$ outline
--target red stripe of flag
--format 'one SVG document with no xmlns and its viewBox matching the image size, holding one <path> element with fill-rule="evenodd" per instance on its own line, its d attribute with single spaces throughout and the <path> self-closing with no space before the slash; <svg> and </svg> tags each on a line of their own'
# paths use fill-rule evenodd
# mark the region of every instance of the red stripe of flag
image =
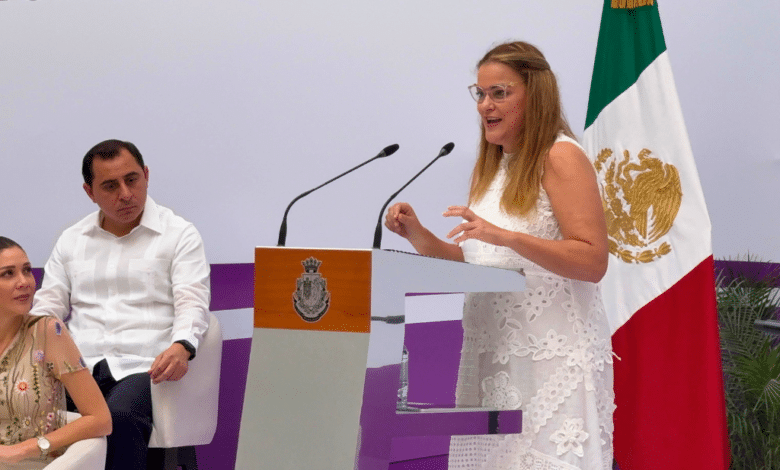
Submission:
<svg viewBox="0 0 780 470">
<path fill-rule="evenodd" d="M 622 467 L 633 470 L 686 469 L 728 469 L 730 460 L 724 398 L 722 393 L 712 393 L 723 388 L 723 383 L 718 330 L 713 259 L 711 255 L 669 289 L 636 312 L 612 337 L 614 351 L 621 359 L 615 361 L 615 391 L 617 408 L 614 415 L 615 428 L 621 431 L 614 434 L 615 457 Z M 703 449 L 712 449 L 711 453 L 702 454 Z"/>
</svg>

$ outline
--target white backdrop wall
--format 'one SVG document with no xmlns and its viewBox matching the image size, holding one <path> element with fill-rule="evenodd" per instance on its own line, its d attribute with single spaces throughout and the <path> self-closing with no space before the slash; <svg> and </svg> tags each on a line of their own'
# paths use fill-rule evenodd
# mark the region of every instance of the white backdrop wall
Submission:
<svg viewBox="0 0 780 470">
<path fill-rule="evenodd" d="M 387 144 L 400 143 L 399 152 L 303 199 L 291 209 L 287 246 L 370 247 L 378 212 L 385 199 L 435 156 L 442 144 L 455 141 L 455 151 L 424 174 L 398 198 L 413 203 L 424 222 L 442 236 L 456 223 L 439 216 L 448 204 L 463 203 L 478 136 L 476 108 L 465 87 L 474 82 L 475 63 L 495 42 L 525 38 L 543 49 L 558 76 L 566 109 L 575 132 L 582 132 L 602 5 L 596 0 L 387 1 L 365 0 L 212 1 L 196 0 L 0 0 L 0 152 L 3 194 L 0 232 L 24 244 L 35 266 L 43 265 L 59 232 L 95 208 L 81 188 L 80 159 L 93 144 L 110 137 L 136 142 L 150 167 L 150 196 L 197 224 L 204 238 L 211 263 L 251 262 L 255 245 L 275 245 L 283 209 L 294 196 L 374 155 Z M 780 261 L 779 212 L 780 152 L 773 136 L 778 126 L 780 67 L 778 63 L 780 10 L 775 0 L 740 2 L 714 0 L 707 2 L 660 2 L 661 17 L 680 96 L 711 215 L 715 257 L 726 258 L 750 252 L 765 260 Z M 403 240 L 385 232 L 383 248 L 409 249 Z"/>
</svg>

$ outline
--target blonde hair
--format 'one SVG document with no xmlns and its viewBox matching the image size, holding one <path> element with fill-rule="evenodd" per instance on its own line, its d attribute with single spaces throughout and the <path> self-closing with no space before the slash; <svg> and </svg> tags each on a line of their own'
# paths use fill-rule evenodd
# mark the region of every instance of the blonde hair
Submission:
<svg viewBox="0 0 780 470">
<path fill-rule="evenodd" d="M 508 214 L 521 215 L 528 213 L 534 207 L 539 196 L 545 158 L 560 132 L 574 138 L 563 112 L 556 79 L 542 53 L 533 45 L 518 41 L 499 45 L 490 50 L 477 64 L 478 68 L 488 63 L 499 63 L 508 66 L 520 75 L 526 88 L 526 104 L 516 146 L 520 150 L 508 161 L 508 176 L 500 204 L 501 209 Z M 477 202 L 484 196 L 499 168 L 503 153 L 502 146 L 486 142 L 484 125 L 481 125 L 481 139 L 479 153 L 471 178 L 469 203 Z"/>
</svg>

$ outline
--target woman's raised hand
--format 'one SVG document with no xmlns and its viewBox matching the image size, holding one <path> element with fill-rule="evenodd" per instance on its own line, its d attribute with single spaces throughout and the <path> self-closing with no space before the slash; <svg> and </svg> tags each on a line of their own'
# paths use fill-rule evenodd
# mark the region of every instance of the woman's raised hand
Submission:
<svg viewBox="0 0 780 470">
<path fill-rule="evenodd" d="M 452 229 L 447 235 L 454 243 L 460 243 L 468 239 L 476 239 L 491 244 L 501 246 L 506 244 L 505 238 L 507 231 L 496 226 L 486 221 L 477 215 L 470 209 L 464 206 L 449 206 L 443 214 L 446 217 L 461 217 L 464 221 Z"/>
<path fill-rule="evenodd" d="M 412 207 L 407 203 L 401 202 L 395 204 L 388 209 L 385 221 L 385 225 L 390 231 L 399 235 L 406 239 L 410 239 L 422 232 L 423 228 Z"/>
</svg>

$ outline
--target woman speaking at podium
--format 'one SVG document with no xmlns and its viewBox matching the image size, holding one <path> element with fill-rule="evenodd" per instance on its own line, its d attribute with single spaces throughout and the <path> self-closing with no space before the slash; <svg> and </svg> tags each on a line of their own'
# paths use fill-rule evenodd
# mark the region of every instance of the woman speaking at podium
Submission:
<svg viewBox="0 0 780 470">
<path fill-rule="evenodd" d="M 608 259 L 607 231 L 595 171 L 571 132 L 563 113 L 556 80 L 543 54 L 535 47 L 525 42 L 511 42 L 494 47 L 478 63 L 477 82 L 469 87 L 481 119 L 481 143 L 471 179 L 468 206 L 450 206 L 443 215 L 463 219 L 442 241 L 423 226 L 409 203 L 397 203 L 389 208 L 385 222 L 388 229 L 407 239 L 420 254 L 521 271 L 527 278 L 524 292 L 466 294 L 463 319 L 464 337 L 456 390 L 457 406 L 523 410 L 522 434 L 470 436 L 454 436 L 450 443 L 449 469 L 612 469 L 612 415 L 614 407 L 610 332 L 597 283 L 605 275 Z"/>
</svg>

